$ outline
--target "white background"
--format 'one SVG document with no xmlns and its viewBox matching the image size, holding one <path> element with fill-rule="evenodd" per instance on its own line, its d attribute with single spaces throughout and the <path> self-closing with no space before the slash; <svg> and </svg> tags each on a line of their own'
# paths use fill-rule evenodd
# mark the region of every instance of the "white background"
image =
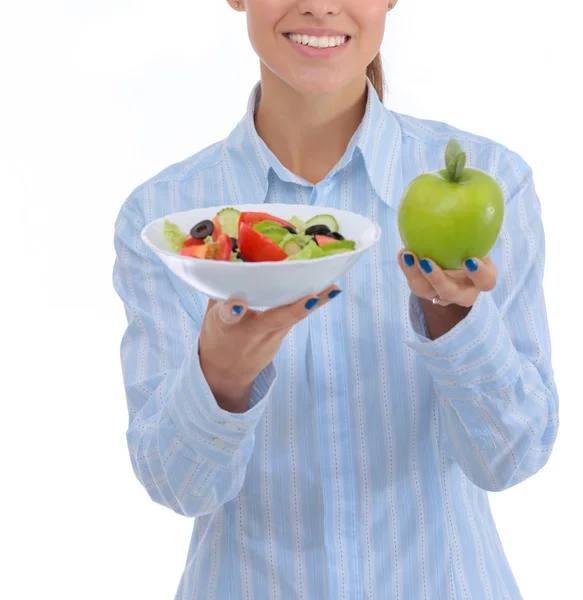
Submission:
<svg viewBox="0 0 583 600">
<path fill-rule="evenodd" d="M 118 350 L 126 323 L 122 305 L 112 288 L 113 224 L 122 203 L 134 188 L 163 169 L 227 135 L 243 115 L 251 87 L 258 80 L 258 62 L 248 42 L 244 14 L 237 14 L 222 0 L 70 0 L 63 3 L 31 0 L 3 7 L 0 29 L 1 92 L 0 97 L 0 200 L 3 210 L 2 342 L 4 347 L 0 452 L 2 463 L 1 534 L 3 557 L 0 596 L 9 600 L 54 597 L 62 600 L 125 599 L 158 600 L 173 598 L 186 557 L 192 522 L 152 502 L 133 475 L 125 440 L 127 417 Z M 550 462 L 537 476 L 510 490 L 491 497 L 502 540 L 526 600 L 582 598 L 581 570 L 582 496 L 580 489 L 583 406 L 580 383 L 581 294 L 581 171 L 582 167 L 581 4 L 536 0 L 402 0 L 389 16 L 382 50 L 390 89 L 387 105 L 395 111 L 446 122 L 496 140 L 520 153 L 533 168 L 547 236 L 546 292 L 561 410 L 561 431 Z"/>
</svg>

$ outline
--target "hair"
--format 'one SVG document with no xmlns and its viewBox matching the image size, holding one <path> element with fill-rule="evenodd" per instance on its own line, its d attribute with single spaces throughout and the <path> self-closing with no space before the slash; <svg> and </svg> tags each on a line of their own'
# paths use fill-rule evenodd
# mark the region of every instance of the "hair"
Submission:
<svg viewBox="0 0 583 600">
<path fill-rule="evenodd" d="M 382 103 L 384 99 L 384 92 L 385 84 L 384 75 L 380 51 L 368 66 L 366 72 L 367 77 L 370 79 Z"/>
</svg>

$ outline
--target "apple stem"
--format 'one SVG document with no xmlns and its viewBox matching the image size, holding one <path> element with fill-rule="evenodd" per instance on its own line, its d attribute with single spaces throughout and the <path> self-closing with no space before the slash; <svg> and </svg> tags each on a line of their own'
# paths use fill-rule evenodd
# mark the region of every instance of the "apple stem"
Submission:
<svg viewBox="0 0 583 600">
<path fill-rule="evenodd" d="M 445 158 L 446 168 L 450 181 L 454 182 L 458 182 L 466 163 L 466 153 L 463 152 L 458 142 L 452 138 L 448 143 L 445 152 Z"/>
</svg>

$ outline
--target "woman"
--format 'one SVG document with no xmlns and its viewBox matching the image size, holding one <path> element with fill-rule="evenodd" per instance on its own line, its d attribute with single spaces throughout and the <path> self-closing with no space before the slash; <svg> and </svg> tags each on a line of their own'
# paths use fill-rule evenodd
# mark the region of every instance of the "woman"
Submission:
<svg viewBox="0 0 583 600">
<path fill-rule="evenodd" d="M 116 223 L 114 285 L 129 318 L 120 351 L 130 418 L 127 439 L 135 474 L 153 500 L 197 521 L 176 599 L 214 599 L 515 599 L 521 596 L 502 549 L 489 507 L 487 492 L 504 490 L 535 474 L 547 461 L 557 433 L 558 410 L 543 292 L 544 235 L 531 170 L 521 157 L 500 144 L 444 124 L 394 113 L 382 105 L 382 70 L 378 54 L 390 5 L 380 0 L 239 0 L 230 6 L 247 15 L 250 40 L 261 61 L 261 79 L 251 92 L 247 113 L 229 137 L 168 168 L 136 189 L 123 205 Z M 381 225 L 383 238 L 338 285 L 291 305 L 259 313 L 249 310 L 242 299 L 212 303 L 177 279 L 143 244 L 139 235 L 146 223 L 172 212 L 216 204 L 232 206 L 249 202 L 315 204 L 362 213 Z M 406 184 L 421 173 L 442 168 L 445 145 L 453 137 L 462 144 L 470 165 L 491 173 L 503 188 L 507 204 L 502 234 L 485 261 L 469 256 L 464 271 L 444 273 L 434 262 L 400 248 L 396 210 Z"/>
</svg>

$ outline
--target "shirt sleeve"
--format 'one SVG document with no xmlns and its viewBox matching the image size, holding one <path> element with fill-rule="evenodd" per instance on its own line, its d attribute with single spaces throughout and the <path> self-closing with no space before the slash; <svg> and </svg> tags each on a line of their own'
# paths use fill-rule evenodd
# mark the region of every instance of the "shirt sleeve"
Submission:
<svg viewBox="0 0 583 600">
<path fill-rule="evenodd" d="M 204 313 L 191 315 L 172 282 L 169 270 L 143 242 L 140 236 L 145 220 L 139 208 L 140 191 L 136 191 L 123 205 L 115 224 L 114 244 L 116 253 L 113 275 L 114 289 L 123 302 L 128 324 L 121 342 L 121 365 L 129 416 L 129 425 L 126 436 L 134 473 L 152 499 L 182 515 L 194 517 L 211 512 L 237 495 L 242 487 L 247 464 L 254 446 L 254 432 L 269 400 L 277 375 L 273 361 L 259 376 L 254 384 L 249 410 L 242 414 L 234 414 L 219 408 L 202 372 L 198 352 L 198 338 Z"/>
<path fill-rule="evenodd" d="M 498 269 L 497 286 L 492 292 L 481 294 L 466 318 L 445 335 L 435 340 L 429 339 L 418 299 L 411 295 L 409 312 L 415 335 L 404 343 L 414 350 L 433 377 L 438 397 L 442 424 L 442 440 L 447 451 L 476 485 L 490 491 L 499 491 L 514 485 L 539 471 L 548 461 L 558 430 L 558 397 L 551 361 L 551 346 L 543 289 L 545 243 L 540 204 L 533 181 L 532 170 L 518 154 L 504 148 L 495 179 L 503 186 L 507 200 L 503 228 L 491 256 Z"/>
</svg>

